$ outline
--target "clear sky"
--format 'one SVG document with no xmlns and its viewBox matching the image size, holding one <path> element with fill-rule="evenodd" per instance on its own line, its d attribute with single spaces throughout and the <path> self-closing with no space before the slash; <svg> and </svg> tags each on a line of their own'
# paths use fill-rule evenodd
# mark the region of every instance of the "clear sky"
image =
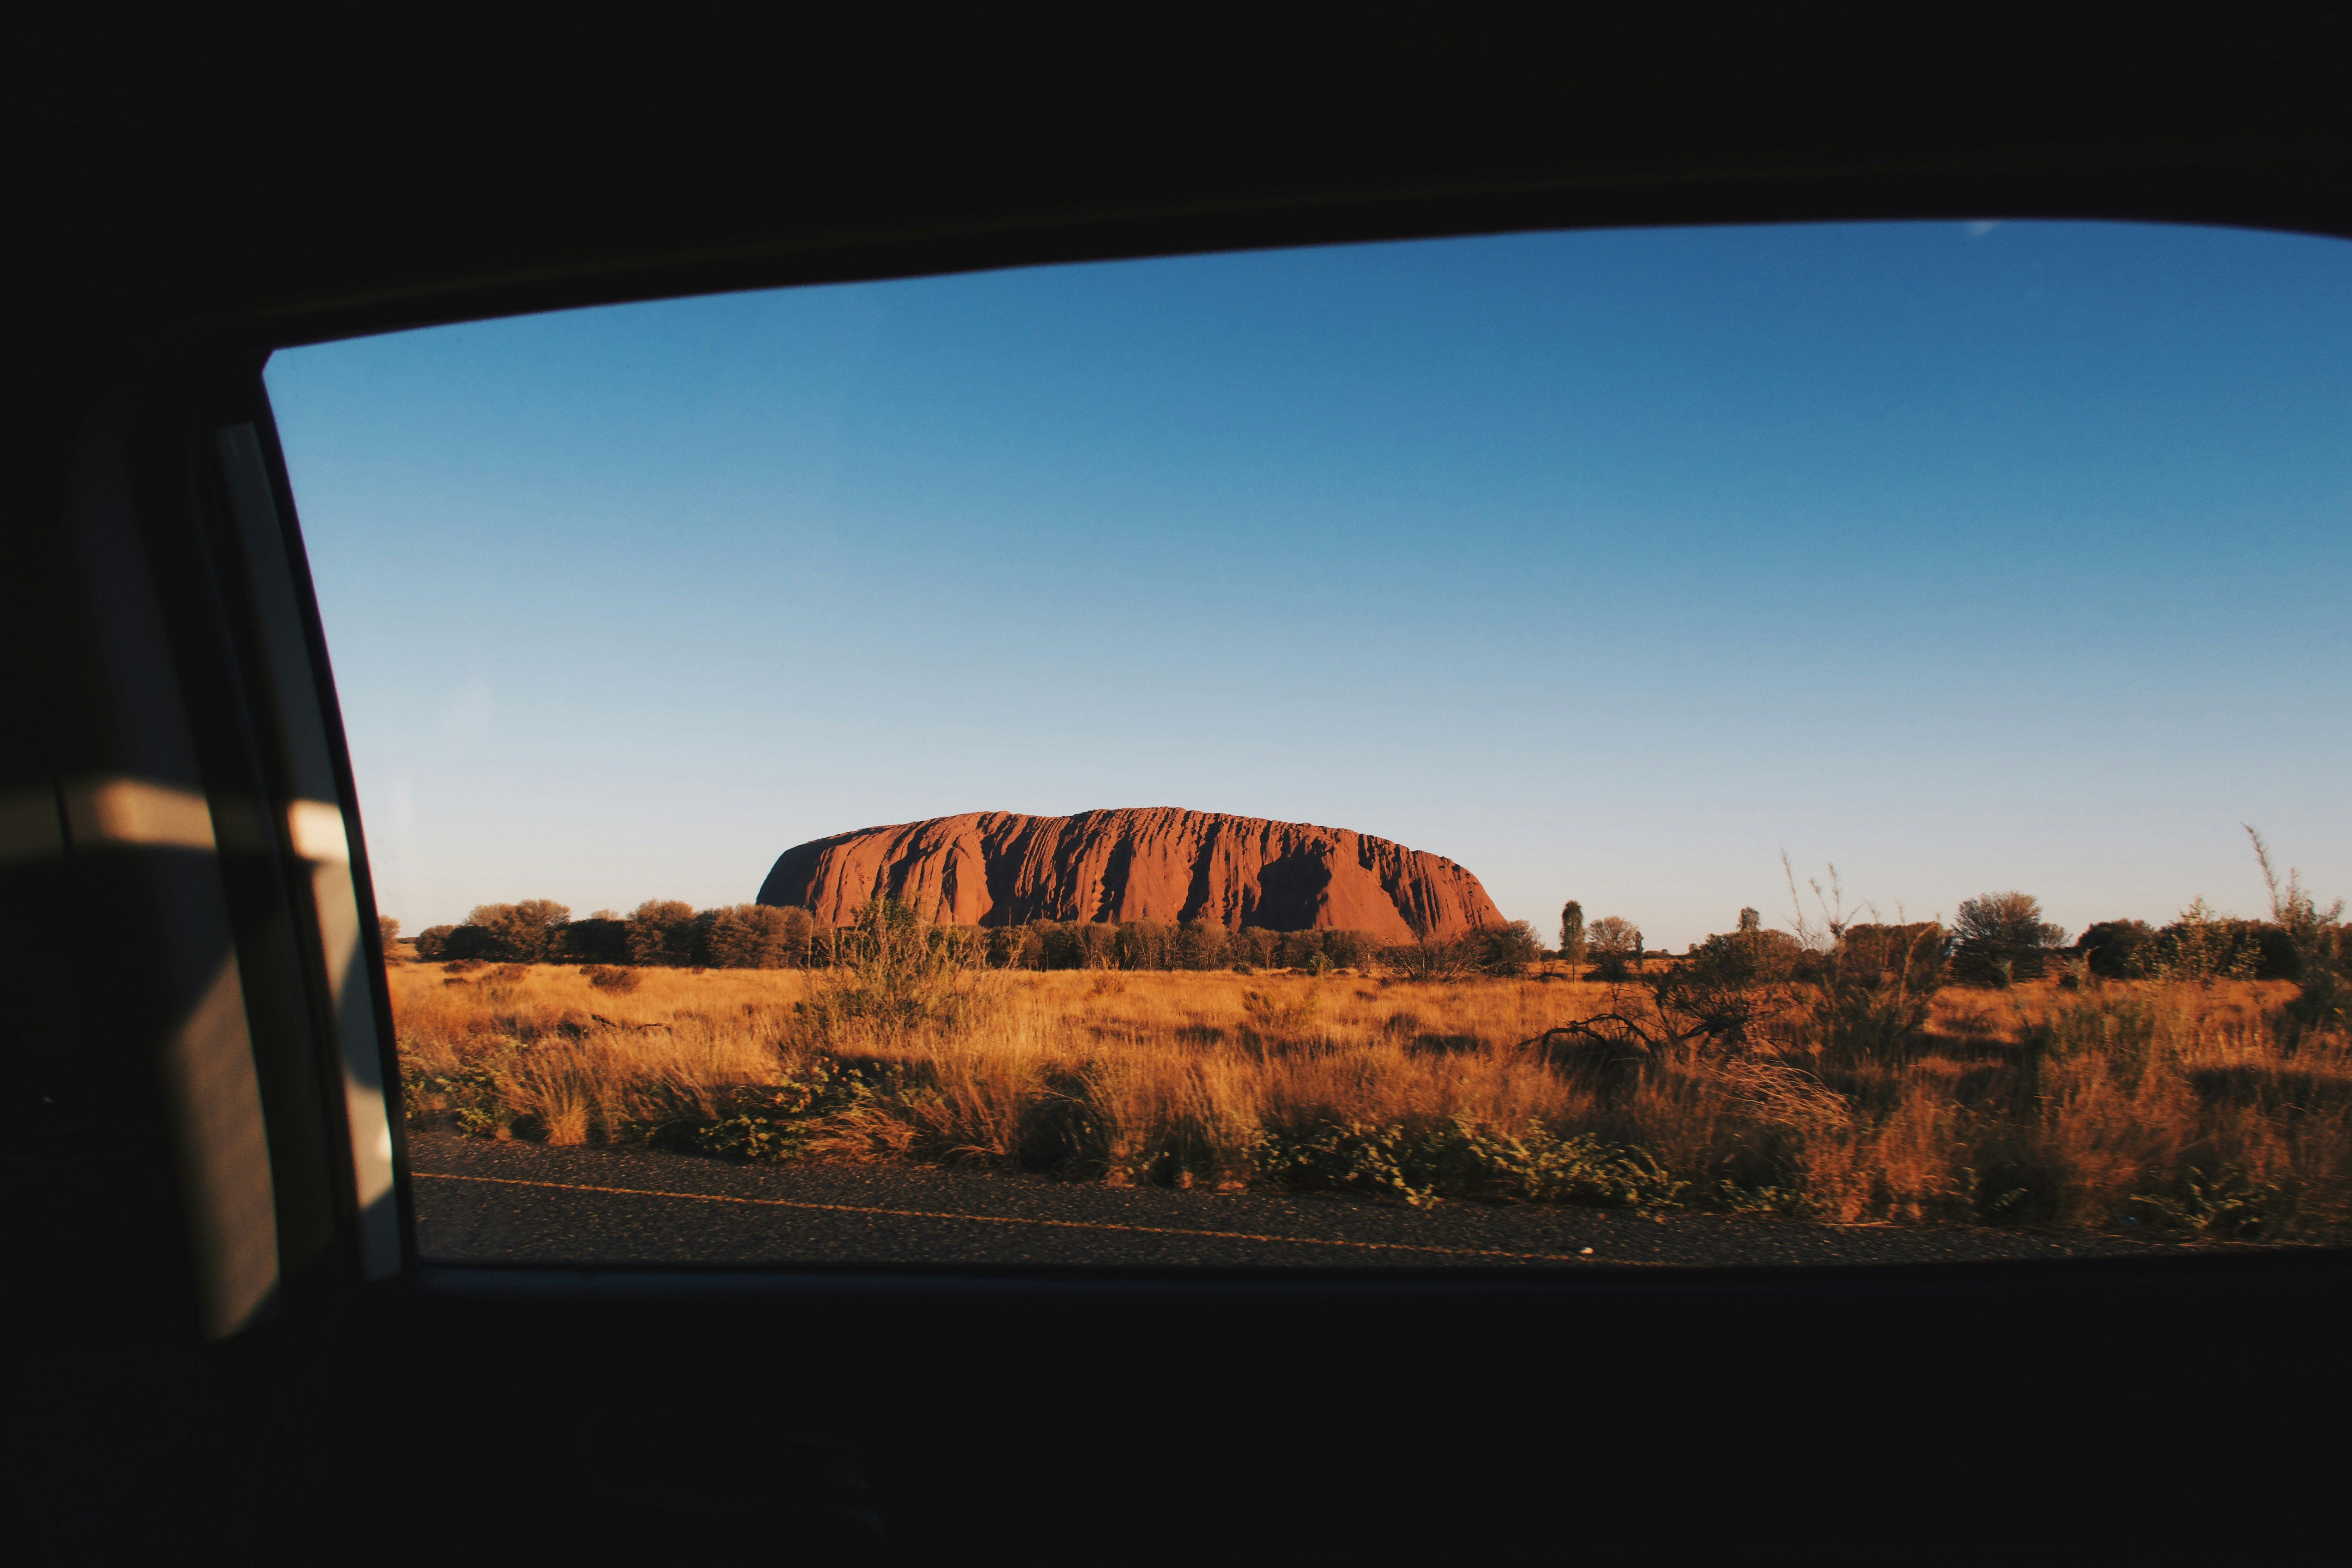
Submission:
<svg viewBox="0 0 2352 1568">
<path fill-rule="evenodd" d="M 2246 914 L 2263 903 L 2242 820 L 2329 895 L 2351 889 L 2352 248 L 2336 240 L 2185 228 L 2011 223 L 1804 226 L 1525 236 L 1081 266 L 660 302 L 399 334 L 284 352 L 268 368 L 350 732 L 382 907 L 414 931 L 487 901 L 551 896 L 583 912 L 660 897 L 745 902 L 785 847 L 837 831 L 964 811 L 1175 805 L 1349 826 L 1454 858 L 1479 874 L 1505 913 L 1552 932 L 1566 897 L 1677 948 L 1756 906 L 1786 922 L 1781 850 L 1805 873 L 1836 861 L 1850 894 L 1924 919 L 1988 889 L 2033 891 L 2058 922 L 2168 918 L 2196 896 Z"/>
</svg>

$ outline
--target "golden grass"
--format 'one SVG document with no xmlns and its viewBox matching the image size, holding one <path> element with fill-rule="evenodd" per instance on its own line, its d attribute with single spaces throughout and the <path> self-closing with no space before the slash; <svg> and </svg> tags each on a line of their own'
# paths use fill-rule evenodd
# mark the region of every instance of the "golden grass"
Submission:
<svg viewBox="0 0 2352 1568">
<path fill-rule="evenodd" d="M 2180 1228 L 2197 1234 L 2338 1237 L 2352 1228 L 2352 1060 L 2341 1037 L 2309 1038 L 2291 1054 L 2276 1024 L 2284 984 L 2111 984 L 2070 993 L 2045 982 L 2006 992 L 1941 992 L 1923 1036 L 1898 1060 L 1837 1066 L 1807 1045 L 1801 1017 L 1779 1051 L 1724 1060 L 1685 1056 L 1614 1085 L 1564 1071 L 1529 1045 L 1548 1029 L 1643 994 L 1557 977 L 1415 984 L 1338 973 L 1321 978 L 1215 973 L 989 973 L 961 975 L 958 1022 L 895 1027 L 835 1019 L 823 1039 L 794 1009 L 829 979 L 800 971 L 646 971 L 635 992 L 600 991 L 571 968 L 478 972 L 454 985 L 438 965 L 398 965 L 390 979 L 413 1115 L 465 1114 L 472 1131 L 567 1143 L 649 1136 L 741 1115 L 743 1091 L 814 1081 L 837 1064 L 858 1069 L 872 1091 L 814 1103 L 794 1146 L 808 1153 L 985 1162 L 1110 1180 L 1238 1186 L 1258 1179 L 1268 1142 L 1325 1127 L 1590 1138 L 1644 1152 L 1687 1184 L 1680 1201 L 1725 1208 L 1787 1211 L 1838 1221 L 1975 1221 Z"/>
</svg>

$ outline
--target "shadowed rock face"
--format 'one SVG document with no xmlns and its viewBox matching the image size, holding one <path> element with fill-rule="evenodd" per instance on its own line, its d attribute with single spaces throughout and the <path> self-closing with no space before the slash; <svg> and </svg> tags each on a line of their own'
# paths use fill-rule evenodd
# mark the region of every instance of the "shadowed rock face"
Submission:
<svg viewBox="0 0 2352 1568">
<path fill-rule="evenodd" d="M 761 904 L 806 907 L 824 924 L 846 924 L 856 909 L 878 896 L 895 897 L 947 923 L 1009 926 L 1033 921 L 1213 921 L 1230 930 L 1247 925 L 1272 930 L 1357 929 L 1401 942 L 1421 932 L 1444 937 L 1502 921 L 1476 877 L 1449 859 L 1349 830 L 1170 808 L 1098 810 L 1066 817 L 976 813 L 852 832 L 797 846 L 781 856 L 758 894 Z"/>
</svg>

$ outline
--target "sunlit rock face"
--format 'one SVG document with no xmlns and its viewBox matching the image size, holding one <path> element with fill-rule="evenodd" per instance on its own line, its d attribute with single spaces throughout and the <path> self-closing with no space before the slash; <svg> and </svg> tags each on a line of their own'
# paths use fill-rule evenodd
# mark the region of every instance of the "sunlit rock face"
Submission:
<svg viewBox="0 0 2352 1568">
<path fill-rule="evenodd" d="M 782 854 L 758 894 L 761 904 L 805 907 L 824 924 L 845 924 L 860 906 L 882 895 L 910 902 L 927 918 L 960 925 L 1006 925 L 1035 921 L 1212 921 L 1230 929 L 1353 929 L 1399 942 L 1421 934 L 1447 938 L 1502 920 L 1475 875 L 1449 859 L 1350 830 L 1164 807 L 1098 810 L 1065 817 L 984 812 L 859 830 L 800 845 Z"/>
</svg>

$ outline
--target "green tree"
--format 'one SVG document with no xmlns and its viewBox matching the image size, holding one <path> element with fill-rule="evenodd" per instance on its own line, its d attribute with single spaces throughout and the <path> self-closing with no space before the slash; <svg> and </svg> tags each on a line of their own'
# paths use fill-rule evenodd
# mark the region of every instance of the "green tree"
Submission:
<svg viewBox="0 0 2352 1568">
<path fill-rule="evenodd" d="M 1036 927 L 1040 942 L 1041 967 L 1050 970 L 1076 970 L 1085 967 L 1086 950 L 1084 938 L 1078 921 L 1040 921 Z"/>
<path fill-rule="evenodd" d="M 1620 917 L 1605 916 L 1591 923 L 1586 931 L 1588 950 L 1602 978 L 1613 982 L 1624 979 L 1642 944 L 1641 932 L 1633 923 Z"/>
<path fill-rule="evenodd" d="M 785 967 L 806 967 L 810 963 L 815 931 L 815 922 L 812 910 L 797 906 L 786 906 L 778 910 L 782 922 L 782 955 Z"/>
<path fill-rule="evenodd" d="M 1572 900 L 1565 903 L 1561 912 L 1559 950 L 1562 960 L 1570 964 L 1580 964 L 1586 961 L 1588 951 L 1584 915 L 1580 902 Z"/>
<path fill-rule="evenodd" d="M 1506 976 L 1521 974 L 1531 964 L 1540 961 L 1542 951 L 1539 935 L 1530 922 L 1519 920 L 1504 925 L 1482 928 L 1470 939 L 1477 944 L 1480 968 L 1486 973 Z"/>
<path fill-rule="evenodd" d="M 1035 970 L 1045 967 L 1044 931 L 1039 924 L 1026 922 L 1017 926 L 1003 926 L 991 929 L 986 957 L 991 966 Z"/>
<path fill-rule="evenodd" d="M 1592 922 L 1586 931 L 1589 951 L 1596 957 L 1606 958 L 1612 956 L 1629 957 L 1640 948 L 1642 933 L 1632 922 L 1616 916 L 1605 916 Z"/>
<path fill-rule="evenodd" d="M 1982 894 L 1960 902 L 1954 926 L 1953 968 L 1957 978 L 1979 985 L 2002 985 L 2016 980 L 2038 978 L 2043 973 L 2048 953 L 2066 944 L 2066 934 L 2060 927 L 2043 922 L 2038 900 L 2019 890 Z"/>
<path fill-rule="evenodd" d="M 1175 946 L 1174 959 L 1178 966 L 1189 970 L 1205 970 L 1223 966 L 1227 935 L 1221 923 L 1204 919 L 1197 919 L 1180 925 Z"/>
<path fill-rule="evenodd" d="M 1233 936 L 1228 944 L 1227 956 L 1229 963 L 1248 965 L 1255 970 L 1275 967 L 1282 933 L 1257 927 L 1244 927 Z"/>
<path fill-rule="evenodd" d="M 1289 931 L 1276 933 L 1272 953 L 1268 962 L 1274 966 L 1295 969 L 1309 967 L 1323 950 L 1319 933 L 1313 931 Z"/>
<path fill-rule="evenodd" d="M 570 915 L 569 908 L 551 900 L 533 899 L 512 904 L 477 905 L 461 926 L 452 932 L 446 946 L 449 956 L 519 963 L 541 963 L 550 958 Z"/>
<path fill-rule="evenodd" d="M 625 921 L 625 941 L 631 963 L 640 965 L 685 965 L 693 962 L 696 930 L 696 912 L 690 905 L 677 900 L 648 900 L 639 905 Z"/>
<path fill-rule="evenodd" d="M 772 969 L 794 966 L 805 957 L 810 920 L 807 911 L 746 903 L 704 911 L 698 915 L 697 955 L 710 967 L 746 969 Z M 793 952 L 796 925 L 799 952 Z"/>
<path fill-rule="evenodd" d="M 562 932 L 559 951 L 563 961 L 586 964 L 616 965 L 629 963 L 625 921 L 611 910 L 601 910 L 584 918 L 569 921 Z"/>
</svg>

